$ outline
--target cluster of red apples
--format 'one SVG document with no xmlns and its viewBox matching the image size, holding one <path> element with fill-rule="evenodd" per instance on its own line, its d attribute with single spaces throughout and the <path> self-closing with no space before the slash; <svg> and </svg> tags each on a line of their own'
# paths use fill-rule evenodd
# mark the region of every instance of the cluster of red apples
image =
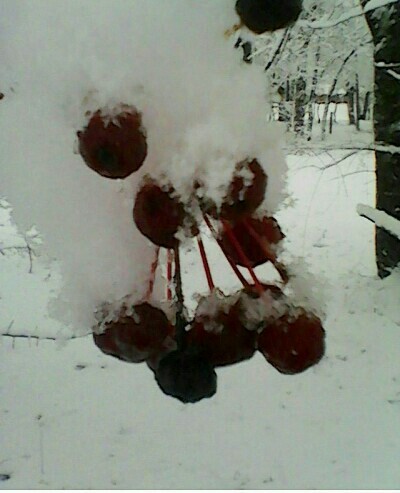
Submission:
<svg viewBox="0 0 400 493">
<path fill-rule="evenodd" d="M 153 371 L 157 382 L 163 392 L 185 402 L 195 402 L 215 394 L 217 386 L 216 368 L 237 363 L 250 358 L 258 351 L 281 373 L 292 374 L 301 372 L 320 361 L 324 352 L 324 330 L 318 317 L 302 308 L 293 305 L 279 286 L 261 283 L 253 269 L 258 266 L 270 261 L 279 273 L 283 287 L 289 278 L 285 266 L 278 261 L 275 247 L 285 238 L 275 218 L 257 213 L 267 190 L 268 176 L 256 158 L 251 157 L 232 165 L 232 175 L 221 204 L 207 197 L 206 190 L 200 180 L 195 180 L 189 203 L 183 203 L 171 183 L 161 183 L 147 175 L 139 187 L 132 210 L 132 227 L 136 226 L 155 246 L 155 258 L 150 270 L 146 296 L 137 303 L 125 302 L 112 315 L 105 307 L 102 319 L 93 331 L 94 343 L 105 353 L 125 361 L 135 363 L 146 362 Z M 144 165 L 147 154 L 147 142 L 140 112 L 135 107 L 123 105 L 112 117 L 99 110 L 91 115 L 86 127 L 77 133 L 80 153 L 86 163 L 92 170 L 109 179 L 124 179 Z M 196 238 L 210 293 L 201 299 L 193 319 L 189 320 L 186 313 L 180 268 L 180 235 Z M 200 219 L 206 224 L 244 288 L 238 292 L 225 295 L 215 286 L 211 269 L 200 234 Z M 166 249 L 166 298 L 169 303 L 168 317 L 153 296 L 153 290 L 161 249 Z M 238 267 L 243 267 L 249 271 L 250 282 Z"/>
</svg>

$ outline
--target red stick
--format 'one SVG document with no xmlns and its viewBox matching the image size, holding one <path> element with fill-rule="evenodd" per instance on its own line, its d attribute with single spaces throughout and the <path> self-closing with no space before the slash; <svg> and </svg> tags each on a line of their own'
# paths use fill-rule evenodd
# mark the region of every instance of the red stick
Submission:
<svg viewBox="0 0 400 493">
<path fill-rule="evenodd" d="M 245 278 L 241 273 L 236 265 L 230 258 L 227 254 L 220 239 L 219 238 L 208 217 L 204 214 L 204 219 L 207 225 L 221 249 L 224 255 L 231 266 L 233 270 L 237 276 L 239 280 L 245 288 L 250 286 L 250 285 Z"/>
<path fill-rule="evenodd" d="M 150 277 L 149 278 L 148 288 L 145 297 L 146 301 L 148 301 L 151 296 L 153 292 L 156 273 L 158 262 L 159 257 L 160 247 L 156 247 L 155 252 L 155 257 L 151 265 Z"/>
<path fill-rule="evenodd" d="M 171 286 L 172 278 L 172 270 L 173 254 L 172 250 L 168 249 L 167 254 L 167 300 L 171 302 L 172 296 Z"/>
<path fill-rule="evenodd" d="M 258 234 L 248 221 L 244 220 L 243 222 L 248 232 L 258 244 L 265 254 L 270 262 L 272 263 L 281 277 L 283 282 L 286 283 L 288 282 L 289 278 L 287 271 L 283 264 L 277 261 L 277 257 L 275 253 L 270 249 L 266 243 Z"/>
<path fill-rule="evenodd" d="M 264 290 L 253 269 L 251 265 L 249 260 L 243 250 L 239 242 L 235 236 L 232 230 L 230 225 L 227 221 L 222 219 L 221 221 L 225 232 L 227 235 L 229 240 L 237 252 L 240 258 L 242 263 L 246 266 L 255 284 L 256 289 L 260 294 L 264 294 Z"/>
<path fill-rule="evenodd" d="M 202 261 L 206 276 L 208 285 L 210 291 L 213 291 L 215 287 L 212 276 L 209 264 L 203 242 L 201 236 L 197 236 L 197 241 Z"/>
</svg>

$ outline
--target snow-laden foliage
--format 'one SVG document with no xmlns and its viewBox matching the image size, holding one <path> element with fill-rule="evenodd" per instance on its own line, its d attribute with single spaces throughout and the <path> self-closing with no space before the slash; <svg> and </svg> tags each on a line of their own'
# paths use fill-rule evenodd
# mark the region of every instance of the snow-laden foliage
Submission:
<svg viewBox="0 0 400 493">
<path fill-rule="evenodd" d="M 55 313 L 79 332 L 86 332 L 93 322 L 94 308 L 106 300 L 110 302 L 130 294 L 141 297 L 146 289 L 145 282 L 153 256 L 153 249 L 135 228 L 132 218 L 133 201 L 138 181 L 145 172 L 157 177 L 166 175 L 183 199 L 188 196 L 194 178 L 200 177 L 208 184 L 209 192 L 216 200 L 221 195 L 220 186 L 229 180 L 235 164 L 249 156 L 258 158 L 268 174 L 269 186 L 265 207 L 273 213 L 282 199 L 286 168 L 279 146 L 280 128 L 266 124 L 265 107 L 266 92 L 265 80 L 260 67 L 248 68 L 233 48 L 234 40 L 224 34 L 237 20 L 231 0 L 192 2 L 184 0 L 138 0 L 134 2 L 94 0 L 61 2 L 36 2 L 7 0 L 2 3 L 0 26 L 1 91 L 5 94 L 1 104 L 1 192 L 13 206 L 13 217 L 23 231 L 35 224 L 44 239 L 42 255 L 60 262 L 63 284 Z M 107 180 L 86 167 L 77 151 L 76 132 L 86 124 L 85 112 L 99 109 L 112 112 L 122 103 L 134 105 L 143 113 L 143 123 L 147 133 L 148 155 L 142 170 L 122 182 Z"/>
</svg>

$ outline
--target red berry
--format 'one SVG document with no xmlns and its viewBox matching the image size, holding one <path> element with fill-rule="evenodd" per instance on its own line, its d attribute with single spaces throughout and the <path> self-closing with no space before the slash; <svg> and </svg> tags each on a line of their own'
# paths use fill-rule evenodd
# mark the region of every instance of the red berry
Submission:
<svg viewBox="0 0 400 493">
<path fill-rule="evenodd" d="M 267 184 L 267 176 L 257 160 L 245 160 L 237 164 L 234 171 L 232 179 L 228 187 L 219 210 L 214 200 L 206 196 L 203 191 L 204 186 L 199 180 L 194 184 L 194 190 L 198 198 L 199 204 L 203 212 L 210 215 L 216 219 L 225 219 L 231 221 L 237 221 L 244 217 L 249 216 L 254 212 L 263 201 Z"/>
<path fill-rule="evenodd" d="M 187 334 L 187 341 L 188 345 L 196 347 L 200 349 L 213 366 L 223 366 L 233 364 L 251 358 L 255 352 L 256 342 L 256 332 L 248 331 L 240 320 L 238 312 L 232 307 L 221 307 L 215 311 L 213 315 L 207 316 L 203 314 L 196 315 L 191 328 Z"/>
<path fill-rule="evenodd" d="M 295 22 L 301 13 L 302 7 L 302 0 L 237 0 L 235 7 L 236 11 L 244 25 L 257 34 L 261 34 L 267 31 L 274 31 L 289 26 Z"/>
<path fill-rule="evenodd" d="M 174 190 L 171 186 L 168 190 L 164 190 L 155 182 L 148 177 L 144 184 L 137 194 L 133 212 L 134 220 L 140 232 L 155 244 L 162 247 L 174 249 L 179 243 L 176 234 L 179 228 L 183 227 L 186 216 L 187 218 L 183 204 L 175 197 L 173 197 Z"/>
<path fill-rule="evenodd" d="M 159 386 L 164 393 L 178 399 L 184 403 L 194 403 L 199 401 L 204 398 L 210 398 L 216 393 L 217 387 L 217 376 L 210 362 L 204 357 L 202 353 L 195 348 L 188 347 L 184 349 L 178 349 L 168 354 L 161 359 L 158 367 L 155 372 L 155 377 Z"/>
<path fill-rule="evenodd" d="M 271 254 L 274 255 L 269 245 L 274 245 L 281 241 L 285 236 L 282 232 L 276 220 L 272 217 L 265 216 L 261 219 L 251 218 L 245 218 L 235 223 L 231 226 L 233 235 L 237 238 L 245 255 L 249 261 L 252 268 L 262 264 L 271 259 Z M 221 236 L 222 245 L 226 253 L 235 264 L 246 267 L 241 257 L 235 248 L 225 230 Z M 249 232 L 249 228 L 258 236 L 259 241 Z"/>
<path fill-rule="evenodd" d="M 267 177 L 257 159 L 241 161 L 236 166 L 233 178 L 229 186 L 228 192 L 223 201 L 219 214 L 219 218 L 225 219 L 231 221 L 236 221 L 245 216 L 251 215 L 263 201 L 267 184 Z"/>
<path fill-rule="evenodd" d="M 166 316 L 162 310 L 153 306 L 148 303 L 142 303 L 134 306 L 129 310 L 124 308 L 116 321 L 105 324 L 105 333 L 94 336 L 95 343 L 102 351 L 129 362 L 141 362 L 155 353 L 160 351 L 166 338 L 171 332 L 171 326 Z"/>
<path fill-rule="evenodd" d="M 247 329 L 259 332 L 271 323 L 282 316 L 288 309 L 288 304 L 285 295 L 278 286 L 266 284 L 262 284 L 263 295 L 261 295 L 256 287 L 252 285 L 243 289 L 240 294 L 234 308 L 238 313 L 239 318 Z"/>
<path fill-rule="evenodd" d="M 123 359 L 121 355 L 121 352 L 117 346 L 115 340 L 115 334 L 113 330 L 107 330 L 100 334 L 93 333 L 93 339 L 95 344 L 104 354 L 108 355 L 113 356 L 119 359 Z"/>
<path fill-rule="evenodd" d="M 105 115 L 99 110 L 92 115 L 87 126 L 81 131 L 77 132 L 80 153 L 88 166 L 101 175 L 108 178 L 119 179 L 125 178 L 142 166 L 147 154 L 147 147 L 146 138 L 142 124 L 141 114 L 134 107 L 123 106 L 121 112 L 113 117 Z"/>
<path fill-rule="evenodd" d="M 164 341 L 171 332 L 172 328 L 164 312 L 160 309 L 153 306 L 148 303 L 143 303 L 132 307 L 133 314 L 122 318 L 118 320 L 117 336 L 116 341 L 119 348 L 127 355 L 132 354 L 131 360 L 136 359 L 136 353 L 142 362 L 150 355 L 161 350 Z"/>
<path fill-rule="evenodd" d="M 298 314 L 286 314 L 265 328 L 258 338 L 258 348 L 270 364 L 276 368 L 279 372 L 286 374 L 292 374 L 299 373 L 314 365 L 320 361 L 323 356 L 325 348 L 325 332 L 319 318 L 303 309 L 299 309 Z"/>
</svg>

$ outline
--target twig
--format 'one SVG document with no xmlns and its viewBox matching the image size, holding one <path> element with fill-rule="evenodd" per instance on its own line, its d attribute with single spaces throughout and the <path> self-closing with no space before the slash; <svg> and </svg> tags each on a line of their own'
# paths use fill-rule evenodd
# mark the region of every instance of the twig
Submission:
<svg viewBox="0 0 400 493">
<path fill-rule="evenodd" d="M 175 271 L 174 275 L 174 279 L 176 302 L 177 309 L 176 314 L 175 330 L 176 332 L 176 341 L 179 349 L 184 349 L 186 341 L 186 326 L 189 324 L 185 317 L 184 310 L 185 312 L 184 298 L 182 284 L 180 256 L 179 243 L 174 249 Z"/>
<path fill-rule="evenodd" d="M 45 471 L 44 466 L 44 453 L 43 432 L 43 423 L 41 420 L 43 417 L 40 413 L 36 418 L 38 422 L 39 430 L 39 444 L 40 464 L 40 471 L 42 476 L 44 476 Z"/>
<path fill-rule="evenodd" d="M 22 339 L 31 339 L 39 341 L 40 340 L 62 341 L 64 341 L 78 339 L 91 335 L 91 333 L 86 334 L 81 336 L 74 336 L 68 337 L 68 339 L 63 338 L 49 337 L 45 336 L 45 337 L 33 335 L 19 334 L 11 334 L 7 332 L 5 333 L 1 333 L 0 335 L 1 337 L 5 337 L 12 338 L 13 340 L 21 338 Z"/>
<path fill-rule="evenodd" d="M 222 242 L 206 214 L 203 215 L 203 216 L 206 223 L 214 238 L 217 242 L 221 250 L 229 264 L 241 283 L 245 288 L 250 286 L 250 284 L 242 274 L 234 262 L 228 254 Z"/>
<path fill-rule="evenodd" d="M 160 248 L 158 245 L 155 249 L 154 255 L 154 259 L 151 265 L 150 274 L 149 278 L 147 291 L 145 297 L 146 300 L 149 300 L 153 292 L 155 280 L 156 272 L 158 265 L 159 256 Z"/>
<path fill-rule="evenodd" d="M 378 9 L 395 3 L 400 0 L 370 0 L 362 10 L 358 7 L 352 8 L 350 11 L 335 19 L 328 21 L 321 20 L 312 22 L 302 21 L 297 22 L 298 26 L 303 27 L 314 29 L 321 29 L 335 27 L 338 25 L 354 18 L 364 16 L 364 14 L 370 11 Z"/>
<path fill-rule="evenodd" d="M 170 249 L 168 249 L 167 254 L 167 300 L 171 302 L 172 296 L 171 284 L 172 282 L 172 271 L 173 255 L 173 251 Z"/>
<path fill-rule="evenodd" d="M 24 236 L 24 239 L 26 243 L 26 245 L 28 252 L 30 264 L 29 273 L 32 274 L 33 270 L 33 262 L 32 253 L 32 249 L 28 242 L 26 238 Z"/>
<path fill-rule="evenodd" d="M 278 46 L 273 55 L 265 67 L 264 70 L 266 72 L 269 70 L 277 58 L 283 50 L 284 45 L 285 46 L 288 39 L 289 32 L 290 28 L 287 28 L 282 36 L 282 37 L 278 45 Z M 256 54 L 252 55 L 255 56 Z"/>
<path fill-rule="evenodd" d="M 296 153 L 299 151 L 318 151 L 325 152 L 328 150 L 340 150 L 365 151 L 384 152 L 394 154 L 400 153 L 400 147 L 392 145 L 387 145 L 383 143 L 369 144 L 358 146 L 350 144 L 346 145 L 346 144 L 338 146 L 337 144 L 331 145 L 328 144 L 324 145 L 320 144 L 312 145 L 313 144 L 302 145 L 301 143 L 297 143 L 292 146 L 291 145 L 283 147 L 284 150 L 289 153 L 292 152 Z"/>
<path fill-rule="evenodd" d="M 240 244 L 233 232 L 230 225 L 227 221 L 222 219 L 221 222 L 228 239 L 236 251 L 240 259 L 248 270 L 250 275 L 254 282 L 257 290 L 260 294 L 263 294 L 264 290 L 253 269 L 248 258 L 247 257 Z"/>
<path fill-rule="evenodd" d="M 357 213 L 361 216 L 367 219 L 372 222 L 378 227 L 384 229 L 391 234 L 400 240 L 400 220 L 397 219 L 383 211 L 374 208 L 363 204 L 357 204 Z"/>
<path fill-rule="evenodd" d="M 206 276 L 208 286 L 211 292 L 212 291 L 213 291 L 215 287 L 212 276 L 211 271 L 207 257 L 203 242 L 201 238 L 201 236 L 197 236 L 197 241 L 202 261 Z"/>
<path fill-rule="evenodd" d="M 300 169 L 316 168 L 317 169 L 321 171 L 324 171 L 340 164 L 349 158 L 359 153 L 361 151 L 356 150 L 349 153 L 343 157 L 333 162 L 328 164 L 321 167 L 320 167 L 316 165 L 309 165 L 299 168 Z"/>
<path fill-rule="evenodd" d="M 33 271 L 33 257 L 35 253 L 28 241 L 26 237 L 24 237 L 25 245 L 26 246 L 16 245 L 8 246 L 0 248 L 0 252 L 4 257 L 5 255 L 4 251 L 27 251 L 28 253 L 30 265 L 29 271 L 30 275 Z"/>
<path fill-rule="evenodd" d="M 289 280 L 289 276 L 286 267 L 282 263 L 277 260 L 277 257 L 268 244 L 268 242 L 262 239 L 251 225 L 249 221 L 245 219 L 244 223 L 245 227 L 250 235 L 257 243 L 264 253 L 267 258 L 273 265 L 277 271 L 281 278 L 283 283 L 286 284 Z"/>
</svg>

